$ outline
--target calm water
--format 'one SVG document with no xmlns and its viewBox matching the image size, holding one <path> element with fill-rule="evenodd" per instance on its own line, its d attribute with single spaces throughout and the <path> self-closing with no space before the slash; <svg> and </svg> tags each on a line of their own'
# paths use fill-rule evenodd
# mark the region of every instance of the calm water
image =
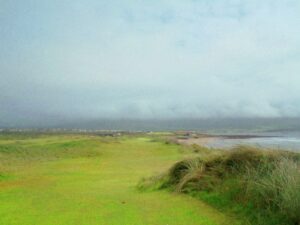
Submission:
<svg viewBox="0 0 300 225">
<path fill-rule="evenodd" d="M 217 140 L 207 144 L 208 147 L 227 148 L 230 148 L 234 146 L 242 144 L 245 145 L 251 145 L 261 147 L 267 147 L 274 148 L 291 150 L 300 152 L 300 132 L 282 132 L 274 133 L 263 133 L 257 134 L 255 135 L 268 136 L 268 137 L 251 138 L 243 139 L 233 139 L 221 138 Z"/>
</svg>

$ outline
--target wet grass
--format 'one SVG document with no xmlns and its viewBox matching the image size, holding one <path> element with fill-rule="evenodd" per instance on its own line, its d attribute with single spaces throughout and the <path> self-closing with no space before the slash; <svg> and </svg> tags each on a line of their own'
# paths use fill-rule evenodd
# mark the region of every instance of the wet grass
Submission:
<svg viewBox="0 0 300 225">
<path fill-rule="evenodd" d="M 292 225 L 300 223 L 300 155 L 296 153 L 284 151 L 278 151 L 267 149 L 262 149 L 246 146 L 239 146 L 229 151 L 223 151 L 217 150 L 209 152 L 205 149 L 198 148 L 200 155 L 177 162 L 165 173 L 161 175 L 142 180 L 138 186 L 142 189 L 152 188 L 159 189 L 168 189 L 173 191 L 186 193 L 196 198 L 204 201 L 223 211 L 229 212 L 242 218 L 245 224 L 276 225 Z"/>
<path fill-rule="evenodd" d="M 35 135 L 28 135 L 0 136 L 0 224 L 11 225 L 30 225 L 34 224 L 45 225 L 87 225 L 144 225 L 184 225 L 204 225 L 235 224 L 236 220 L 225 215 L 207 204 L 185 195 L 171 193 L 167 191 L 143 191 L 137 190 L 136 185 L 140 178 L 166 170 L 175 162 L 185 157 L 191 157 L 194 153 L 183 152 L 180 146 L 167 144 L 159 141 L 154 141 L 148 137 L 121 137 L 117 138 L 82 135 Z"/>
</svg>

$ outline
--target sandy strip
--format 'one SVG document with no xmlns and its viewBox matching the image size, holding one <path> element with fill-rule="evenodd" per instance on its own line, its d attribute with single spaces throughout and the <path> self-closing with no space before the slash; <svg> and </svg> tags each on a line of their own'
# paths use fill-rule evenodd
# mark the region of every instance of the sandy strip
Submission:
<svg viewBox="0 0 300 225">
<path fill-rule="evenodd" d="M 195 138 L 181 139 L 177 139 L 177 141 L 179 144 L 188 145 L 192 145 L 197 144 L 195 145 L 203 146 L 207 144 L 217 140 L 219 138 L 217 137 L 198 137 L 200 138 Z"/>
</svg>

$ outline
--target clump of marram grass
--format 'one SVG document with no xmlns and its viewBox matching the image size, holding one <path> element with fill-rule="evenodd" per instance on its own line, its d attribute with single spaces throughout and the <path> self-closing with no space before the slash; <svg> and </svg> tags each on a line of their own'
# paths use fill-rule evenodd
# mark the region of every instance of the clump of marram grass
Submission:
<svg viewBox="0 0 300 225">
<path fill-rule="evenodd" d="M 262 171 L 260 167 L 255 170 L 250 168 L 246 176 L 246 196 L 251 199 L 257 204 L 261 207 L 267 208 L 271 210 L 273 209 L 287 216 L 298 224 L 300 223 L 300 168 L 299 163 L 290 159 L 283 157 L 277 162 L 272 166 L 275 166 L 267 171 L 264 168 Z"/>
<path fill-rule="evenodd" d="M 197 185 L 200 189 L 205 190 L 230 176 L 238 176 L 243 174 L 251 168 L 254 169 L 259 167 L 260 169 L 272 167 L 275 162 L 279 161 L 281 157 L 286 156 L 293 153 L 269 151 L 265 150 L 263 151 L 253 147 L 245 146 L 239 146 L 229 151 L 224 151 L 218 154 L 211 154 L 211 156 L 184 160 L 176 163 L 168 172 L 169 179 L 168 181 L 170 185 L 175 185 L 177 191 L 184 191 L 184 189 L 188 184 L 200 182 L 202 186 Z M 205 182 L 209 182 L 206 185 Z"/>
<path fill-rule="evenodd" d="M 199 158 L 196 158 L 192 159 L 187 159 L 183 161 L 177 163 L 170 169 L 169 173 L 170 177 L 169 182 L 175 184 L 176 184 L 176 191 L 180 192 L 181 191 L 183 190 L 186 185 L 187 184 L 193 181 L 196 181 L 200 179 L 202 174 L 205 167 L 204 161 L 203 161 Z"/>
<path fill-rule="evenodd" d="M 144 178 L 143 178 L 138 182 L 137 187 L 140 190 L 156 190 L 160 189 L 165 188 L 167 183 L 168 183 L 168 177 L 166 173 L 162 173 L 160 174 L 154 175 L 150 177 Z"/>
<path fill-rule="evenodd" d="M 153 187 L 168 188 L 178 192 L 196 193 L 205 192 L 216 193 L 220 196 L 226 196 L 226 191 L 230 193 L 230 201 L 236 201 L 243 204 L 253 204 L 258 210 L 262 209 L 279 215 L 285 218 L 292 223 L 299 224 L 300 218 L 300 172 L 299 170 L 300 154 L 286 151 L 278 151 L 267 149 L 262 149 L 246 146 L 237 146 L 231 150 L 214 153 L 212 154 L 208 153 L 205 157 L 201 155 L 196 158 L 183 160 L 175 163 L 165 175 L 156 176 L 149 179 L 144 179 L 143 183 Z M 231 182 L 231 186 L 224 188 L 226 182 Z"/>
</svg>

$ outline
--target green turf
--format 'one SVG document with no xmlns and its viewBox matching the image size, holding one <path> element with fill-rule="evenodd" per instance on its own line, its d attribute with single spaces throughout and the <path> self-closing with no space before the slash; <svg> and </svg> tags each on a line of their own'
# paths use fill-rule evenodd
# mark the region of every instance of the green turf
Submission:
<svg viewBox="0 0 300 225">
<path fill-rule="evenodd" d="M 203 203 L 185 195 L 174 194 L 164 191 L 154 191 L 142 192 L 137 190 L 136 185 L 142 177 L 148 176 L 165 170 L 176 161 L 185 156 L 177 145 L 169 145 L 146 138 L 133 137 L 129 138 L 104 138 L 92 136 L 66 135 L 41 136 L 21 138 L 7 137 L 0 138 L 0 225 L 90 225 L 200 225 L 235 224 L 234 220 Z"/>
</svg>

